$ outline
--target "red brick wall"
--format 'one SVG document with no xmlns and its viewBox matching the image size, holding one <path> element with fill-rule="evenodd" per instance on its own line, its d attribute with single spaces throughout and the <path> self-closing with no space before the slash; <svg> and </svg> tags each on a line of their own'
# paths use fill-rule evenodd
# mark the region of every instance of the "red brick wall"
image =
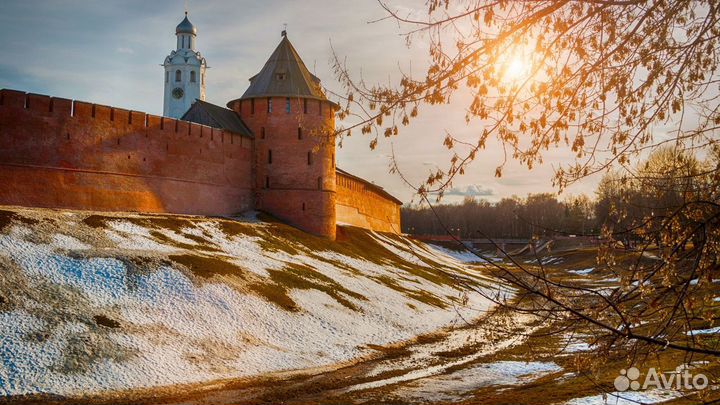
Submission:
<svg viewBox="0 0 720 405">
<path fill-rule="evenodd" d="M 364 183 L 342 174 L 337 174 L 336 217 L 338 222 L 382 232 L 401 233 L 400 222 L 400 205 L 376 192 Z"/>
<path fill-rule="evenodd" d="M 259 98 L 251 100 L 235 100 L 229 107 L 238 112 L 255 135 L 256 183 L 256 204 L 258 209 L 265 211 L 306 231 L 334 239 L 335 235 L 335 141 L 333 136 L 334 128 L 334 111 L 330 102 L 311 99 L 290 98 L 290 111 L 286 111 L 286 97 L 273 97 L 272 102 L 272 112 L 268 111 L 268 98 Z M 298 127 L 303 132 L 298 140 Z M 272 153 L 272 163 L 268 160 Z M 304 107 L 307 102 L 307 113 Z"/>
<path fill-rule="evenodd" d="M 204 126 L 117 108 L 0 89 L 0 205 L 16 205 L 94 210 L 160 212 L 221 215 L 236 213 L 253 208 L 252 140 Z"/>
</svg>

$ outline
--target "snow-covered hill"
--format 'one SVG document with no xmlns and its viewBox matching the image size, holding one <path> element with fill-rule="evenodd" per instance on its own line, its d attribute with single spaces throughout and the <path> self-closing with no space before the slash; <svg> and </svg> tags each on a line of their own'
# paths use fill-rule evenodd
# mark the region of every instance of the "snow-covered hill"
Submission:
<svg viewBox="0 0 720 405">
<path fill-rule="evenodd" d="M 45 392 L 69 395 L 196 382 L 336 364 L 372 353 L 367 344 L 379 345 L 405 340 L 459 321 L 460 317 L 477 318 L 490 304 L 479 292 L 466 294 L 463 285 L 487 292 L 493 289 L 478 265 L 470 269 L 453 258 L 428 246 L 397 236 L 379 234 L 349 227 L 340 228 L 337 243 L 313 237 L 285 225 L 249 218 L 233 219 L 158 215 L 89 213 L 4 207 L 0 212 L 0 396 Z"/>
</svg>

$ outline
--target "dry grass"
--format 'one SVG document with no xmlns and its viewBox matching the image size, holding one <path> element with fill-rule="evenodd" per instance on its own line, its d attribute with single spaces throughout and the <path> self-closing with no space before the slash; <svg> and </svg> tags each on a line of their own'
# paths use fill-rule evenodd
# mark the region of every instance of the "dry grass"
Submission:
<svg viewBox="0 0 720 405">
<path fill-rule="evenodd" d="M 175 255 L 169 255 L 168 258 L 173 261 L 184 266 L 194 274 L 205 278 L 209 278 L 215 275 L 229 275 L 238 277 L 241 279 L 246 279 L 245 270 L 235 264 L 217 257 L 211 257 L 198 255 L 184 254 L 177 254 Z"/>
<path fill-rule="evenodd" d="M 250 291 L 283 309 L 290 312 L 299 312 L 301 309 L 290 297 L 287 289 L 272 283 L 260 282 L 256 282 L 248 285 Z"/>
<path fill-rule="evenodd" d="M 104 315 L 100 314 L 101 315 L 95 315 L 93 318 L 96 323 L 100 326 L 106 327 L 109 328 L 117 328 L 121 327 L 119 322 Z"/>
<path fill-rule="evenodd" d="M 28 225 L 34 225 L 40 222 L 39 220 L 33 218 L 29 218 L 15 212 L 4 210 L 0 210 L 0 231 L 4 231 L 7 226 L 14 222 L 19 222 Z"/>
<path fill-rule="evenodd" d="M 397 280 L 385 275 L 373 277 L 373 279 L 389 288 L 394 290 L 402 294 L 407 297 L 431 306 L 444 309 L 448 307 L 447 303 L 433 294 L 425 291 L 408 289 L 398 284 Z"/>
</svg>

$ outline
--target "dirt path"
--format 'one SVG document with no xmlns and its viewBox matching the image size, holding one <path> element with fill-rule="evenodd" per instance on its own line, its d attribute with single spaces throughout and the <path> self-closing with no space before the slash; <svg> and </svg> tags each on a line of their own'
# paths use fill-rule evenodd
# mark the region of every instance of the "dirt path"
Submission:
<svg viewBox="0 0 720 405">
<path fill-rule="evenodd" d="M 511 348 L 526 340 L 520 330 L 528 331 L 537 328 L 532 317 L 522 319 L 513 326 L 517 333 L 495 334 L 492 326 L 481 320 L 460 327 L 422 336 L 400 345 L 387 347 L 370 346 L 376 353 L 368 358 L 343 366 L 333 368 L 273 374 L 249 379 L 224 381 L 195 386 L 167 387 L 143 392 L 119 393 L 109 396 L 70 400 L 61 398 L 26 398 L 18 403 L 67 403 L 106 404 L 111 403 L 160 404 L 288 404 L 417 403 L 459 401 L 469 398 L 478 388 L 490 385 L 514 384 L 552 372 L 558 371 L 559 367 L 550 363 L 524 363 L 509 361 L 497 361 L 494 357 L 500 352 Z"/>
<path fill-rule="evenodd" d="M 460 375 L 485 364 L 487 358 L 524 340 L 523 336 L 518 334 L 512 339 L 494 341 L 478 322 L 471 325 L 420 337 L 412 342 L 392 347 L 372 347 L 380 353 L 376 357 L 334 370 L 316 374 L 308 374 L 278 379 L 273 378 L 258 384 L 243 383 L 238 386 L 227 385 L 219 389 L 195 395 L 167 398 L 166 404 L 286 404 L 413 403 L 424 403 L 429 400 L 438 401 L 460 400 L 477 388 L 463 379 Z M 479 385 L 513 379 L 518 370 L 501 369 L 489 374 L 491 378 L 475 379 Z M 526 325 L 532 320 L 526 319 L 522 325 Z"/>
</svg>

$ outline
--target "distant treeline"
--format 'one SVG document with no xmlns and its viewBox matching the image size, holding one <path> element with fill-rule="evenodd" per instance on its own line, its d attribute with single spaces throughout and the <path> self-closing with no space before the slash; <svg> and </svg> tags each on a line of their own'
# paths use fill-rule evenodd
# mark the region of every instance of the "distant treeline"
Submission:
<svg viewBox="0 0 720 405">
<path fill-rule="evenodd" d="M 703 224 L 698 218 L 710 217 L 717 221 L 711 214 L 714 207 L 720 206 L 720 146 L 703 160 L 679 148 L 667 147 L 659 149 L 624 173 L 612 170 L 602 177 L 592 199 L 584 195 L 572 196 L 560 201 L 551 193 L 530 194 L 525 198 L 505 198 L 495 203 L 468 197 L 460 204 L 439 204 L 432 210 L 427 206 L 415 206 L 402 209 L 403 232 L 421 235 L 447 235 L 446 228 L 453 234 L 465 238 L 526 238 L 561 234 L 598 235 L 611 236 L 629 247 L 653 234 L 670 225 L 661 221 L 672 219 L 672 226 L 678 229 L 702 229 Z M 701 243 L 696 237 L 682 236 L 689 242 Z M 658 237 L 657 246 L 668 245 L 668 241 Z M 685 213 L 688 207 L 693 208 L 692 214 Z"/>
<path fill-rule="evenodd" d="M 452 233 L 463 238 L 482 238 L 486 236 L 496 238 L 529 238 L 533 236 L 545 236 L 560 233 L 581 235 L 598 233 L 598 222 L 595 215 L 595 203 L 585 195 L 576 196 L 560 201 L 552 194 L 548 193 L 530 194 L 525 198 L 514 197 L 504 198 L 495 204 L 483 199 L 467 198 L 460 204 L 442 204 L 434 206 L 434 212 L 427 206 L 404 207 L 401 212 L 403 232 L 421 235 L 446 235 L 445 227 L 449 228 Z"/>
</svg>

